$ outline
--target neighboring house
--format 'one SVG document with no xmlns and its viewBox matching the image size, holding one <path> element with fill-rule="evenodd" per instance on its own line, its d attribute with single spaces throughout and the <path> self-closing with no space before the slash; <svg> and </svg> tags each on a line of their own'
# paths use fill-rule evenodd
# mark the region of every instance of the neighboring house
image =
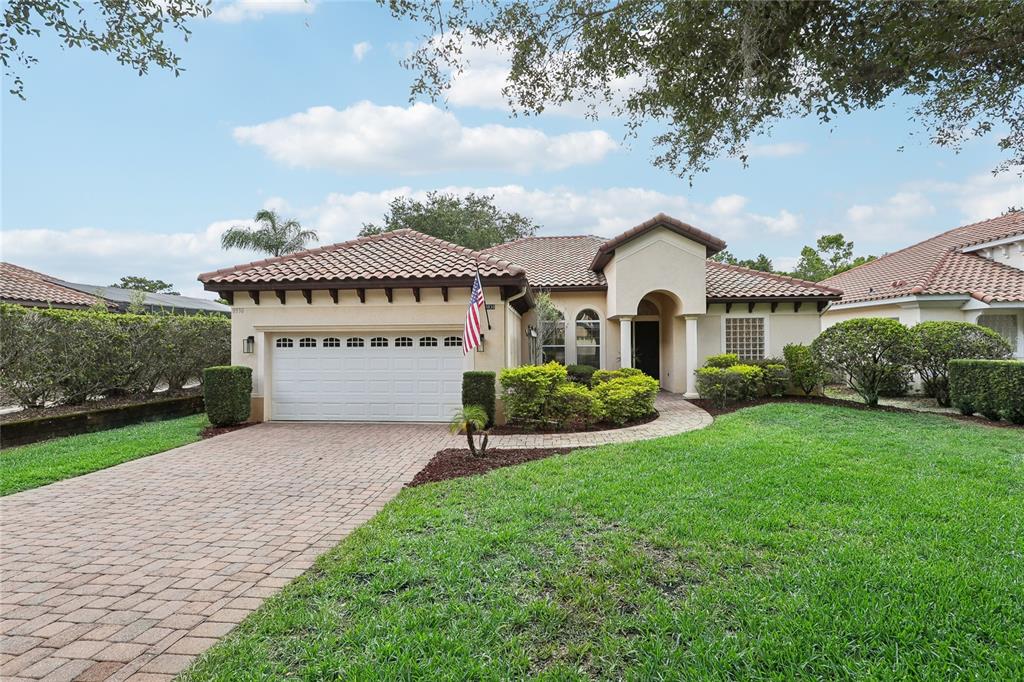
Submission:
<svg viewBox="0 0 1024 682">
<path fill-rule="evenodd" d="M 542 350 L 542 358 L 609 368 L 636 365 L 660 380 L 665 390 L 694 395 L 693 372 L 708 355 L 729 351 L 750 359 L 779 355 L 786 342 L 810 342 L 820 331 L 819 312 L 842 292 L 821 285 L 709 261 L 707 257 L 726 247 L 722 240 L 663 214 L 609 240 L 588 236 L 527 238 L 478 253 L 410 230 L 401 230 L 201 274 L 205 287 L 232 302 L 232 361 L 254 369 L 254 416 L 279 420 L 331 420 L 444 421 L 460 406 L 461 373 L 466 369 L 497 370 L 530 362 L 531 341 L 537 335 L 534 291 L 548 290 L 564 318 Z M 483 348 L 463 356 L 461 338 L 471 283 L 478 266 L 489 308 Z"/>
<path fill-rule="evenodd" d="M 857 317 L 884 317 L 896 319 L 909 326 L 925 320 L 952 320 L 974 322 L 994 329 L 1010 342 L 1017 357 L 1024 357 L 1024 212 L 1012 212 L 996 218 L 956 228 L 825 280 L 821 283 L 844 291 L 841 300 L 829 306 L 822 316 L 823 327 Z"/>
<path fill-rule="evenodd" d="M 101 301 L 112 312 L 126 312 L 131 304 L 141 295 L 140 303 L 147 312 L 162 312 L 178 314 L 212 313 L 229 316 L 231 308 L 211 300 L 167 294 L 158 294 L 122 288 L 73 283 L 2 261 L 0 265 L 0 302 L 17 304 L 29 307 L 80 309 L 90 308 Z"/>
</svg>

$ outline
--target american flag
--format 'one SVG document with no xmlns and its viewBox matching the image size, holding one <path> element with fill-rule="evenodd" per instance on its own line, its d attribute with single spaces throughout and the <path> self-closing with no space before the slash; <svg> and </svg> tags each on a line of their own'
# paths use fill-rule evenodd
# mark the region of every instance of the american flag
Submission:
<svg viewBox="0 0 1024 682">
<path fill-rule="evenodd" d="M 478 272 L 473 283 L 463 335 L 463 346 L 464 354 L 480 346 L 481 340 L 481 324 L 479 312 L 485 305 L 484 293 Z"/>
</svg>

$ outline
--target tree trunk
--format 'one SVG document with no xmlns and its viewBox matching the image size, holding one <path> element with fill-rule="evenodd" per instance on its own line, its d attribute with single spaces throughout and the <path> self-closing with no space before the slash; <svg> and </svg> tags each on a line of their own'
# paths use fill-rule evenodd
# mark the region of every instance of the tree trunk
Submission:
<svg viewBox="0 0 1024 682">
<path fill-rule="evenodd" d="M 473 438 L 473 427 L 467 420 L 465 431 L 469 448 L 471 455 L 475 457 L 477 456 L 477 452 Z"/>
</svg>

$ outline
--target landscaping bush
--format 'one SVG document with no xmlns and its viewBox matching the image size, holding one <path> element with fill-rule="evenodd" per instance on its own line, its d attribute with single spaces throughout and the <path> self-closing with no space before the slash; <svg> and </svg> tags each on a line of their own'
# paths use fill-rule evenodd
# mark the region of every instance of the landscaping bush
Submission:
<svg viewBox="0 0 1024 682">
<path fill-rule="evenodd" d="M 104 395 L 150 393 L 161 381 L 167 381 L 171 388 L 178 388 L 187 380 L 200 377 L 203 367 L 224 364 L 230 360 L 230 320 L 224 317 L 200 315 L 192 316 L 121 314 L 89 310 L 32 309 L 0 303 L 0 389 L 24 407 L 39 407 L 49 404 L 73 404 Z"/>
<path fill-rule="evenodd" d="M 548 413 L 556 389 L 567 382 L 567 369 L 556 361 L 542 365 L 530 365 L 503 369 L 500 373 L 499 378 L 502 388 L 501 394 L 509 421 L 515 423 L 527 424 L 539 422 Z"/>
<path fill-rule="evenodd" d="M 783 350 L 785 363 L 789 372 L 792 384 L 808 395 L 812 393 L 827 380 L 828 374 L 813 355 L 810 346 L 799 344 L 787 344 Z"/>
<path fill-rule="evenodd" d="M 249 418 L 251 409 L 252 369 L 244 366 L 229 365 L 204 368 L 203 374 L 204 397 L 208 419 L 215 426 L 225 426 L 241 423 Z"/>
<path fill-rule="evenodd" d="M 924 391 L 928 396 L 935 398 L 939 405 L 950 406 L 949 371 L 949 362 L 958 359 L 999 359 L 1008 358 L 1012 351 L 1009 343 L 995 331 L 976 324 L 953 321 L 925 321 L 910 328 L 914 338 L 913 368 L 921 378 Z"/>
<path fill-rule="evenodd" d="M 629 367 L 616 370 L 596 370 L 592 375 L 592 385 L 596 385 L 613 379 L 636 376 L 645 376 L 641 369 Z"/>
<path fill-rule="evenodd" d="M 723 408 L 730 403 L 738 401 L 742 391 L 741 384 L 744 379 L 738 374 L 719 367 L 704 367 L 696 370 L 696 389 L 701 398 L 711 401 L 716 407 Z"/>
<path fill-rule="evenodd" d="M 726 368 L 726 371 L 735 374 L 739 377 L 740 400 L 749 400 L 758 397 L 761 391 L 764 372 L 760 367 L 753 365 L 739 364 Z"/>
<path fill-rule="evenodd" d="M 640 373 L 635 375 L 615 378 L 597 384 L 593 391 L 603 407 L 605 420 L 615 425 L 620 425 L 649 416 L 655 413 L 654 401 L 661 385 L 657 380 Z"/>
<path fill-rule="evenodd" d="M 563 429 L 578 429 L 590 427 L 600 421 L 603 415 L 603 405 L 593 391 L 587 387 L 576 383 L 566 383 L 555 389 L 547 417 Z"/>
<path fill-rule="evenodd" d="M 868 405 L 877 405 L 881 389 L 885 389 L 885 381 L 893 381 L 893 372 L 903 370 L 909 366 L 912 357 L 913 337 L 910 330 L 895 320 L 880 318 L 859 318 L 839 323 L 827 329 L 812 342 L 811 347 L 816 359 L 824 366 L 842 376 Z"/>
<path fill-rule="evenodd" d="M 913 378 L 912 372 L 909 367 L 895 367 L 884 374 L 879 384 L 878 393 L 879 397 L 889 397 L 889 398 L 906 396 L 909 391 Z"/>
<path fill-rule="evenodd" d="M 586 386 L 590 386 L 593 375 L 597 369 L 589 365 L 569 365 L 567 368 L 568 377 L 570 381 Z"/>
<path fill-rule="evenodd" d="M 734 353 L 724 353 L 722 354 L 712 355 L 707 357 L 705 361 L 704 367 L 720 368 L 725 369 L 740 364 L 740 360 L 738 355 Z"/>
<path fill-rule="evenodd" d="M 767 395 L 774 397 L 780 397 L 784 395 L 790 383 L 790 372 L 784 364 L 771 363 L 761 367 L 762 373 L 762 383 L 764 391 Z"/>
<path fill-rule="evenodd" d="M 480 406 L 485 411 L 487 418 L 484 429 L 494 425 L 496 400 L 496 373 L 489 371 L 467 371 L 463 373 L 462 390 L 462 403 L 464 407 L 474 405 Z"/>
<path fill-rule="evenodd" d="M 955 359 L 949 362 L 948 376 L 951 404 L 966 416 L 977 412 L 992 420 L 1001 418 L 1016 424 L 1024 424 L 1024 362 L 1009 360 L 977 360 Z"/>
</svg>

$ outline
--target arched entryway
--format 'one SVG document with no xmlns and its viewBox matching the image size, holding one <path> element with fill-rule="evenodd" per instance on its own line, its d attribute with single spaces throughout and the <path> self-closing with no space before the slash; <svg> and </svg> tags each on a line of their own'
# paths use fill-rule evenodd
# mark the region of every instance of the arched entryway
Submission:
<svg viewBox="0 0 1024 682">
<path fill-rule="evenodd" d="M 682 315 L 682 304 L 673 293 L 662 291 L 652 291 L 643 296 L 638 303 L 634 314 L 624 318 L 620 324 L 628 326 L 628 339 L 622 338 L 622 347 L 629 346 L 628 361 L 624 356 L 623 363 L 641 370 L 660 381 L 665 390 L 676 392 L 685 391 L 685 325 Z"/>
</svg>

